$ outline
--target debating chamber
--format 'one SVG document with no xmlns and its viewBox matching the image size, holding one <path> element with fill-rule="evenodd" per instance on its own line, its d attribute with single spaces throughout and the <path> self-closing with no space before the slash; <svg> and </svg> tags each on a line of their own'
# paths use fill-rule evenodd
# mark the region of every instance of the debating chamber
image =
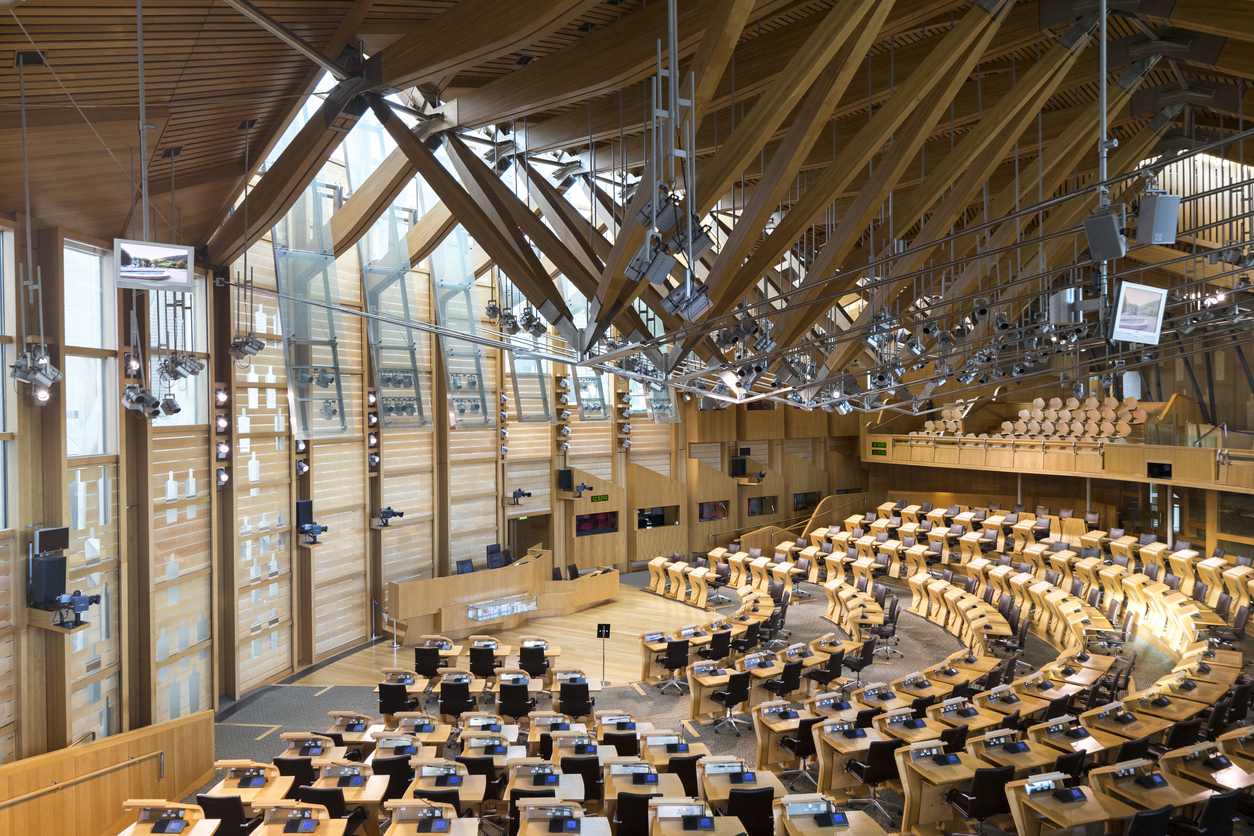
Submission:
<svg viewBox="0 0 1254 836">
<path fill-rule="evenodd" d="M 0 836 L 280 836 L 542 836 L 1254 836 L 1254 516 L 1254 1 L 1202 0 L 0 0 Z"/>
</svg>

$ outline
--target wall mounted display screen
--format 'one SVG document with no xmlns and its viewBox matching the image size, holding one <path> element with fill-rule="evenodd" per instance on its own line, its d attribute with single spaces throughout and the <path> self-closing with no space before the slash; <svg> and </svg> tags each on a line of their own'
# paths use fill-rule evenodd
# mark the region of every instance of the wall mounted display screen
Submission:
<svg viewBox="0 0 1254 836">
<path fill-rule="evenodd" d="M 191 291 L 193 287 L 193 275 L 194 257 L 193 247 L 171 244 L 155 243 L 124 239 L 115 239 L 114 246 L 116 273 L 116 287 L 143 290 Z"/>
<path fill-rule="evenodd" d="M 795 493 L 793 502 L 794 510 L 798 512 L 816 510 L 821 499 L 821 491 L 810 491 L 812 492 Z"/>
<path fill-rule="evenodd" d="M 699 522 L 708 522 L 722 520 L 726 519 L 729 500 L 703 502 L 698 504 L 698 516 Z"/>
<path fill-rule="evenodd" d="M 618 532 L 618 513 L 614 511 L 579 515 L 575 516 L 575 529 L 576 537 L 579 537 Z"/>
<path fill-rule="evenodd" d="M 1159 344 L 1162 322 L 1166 304 L 1167 290 L 1129 282 L 1121 282 L 1110 339 L 1152 345 Z"/>
<path fill-rule="evenodd" d="M 660 507 L 642 508 L 638 509 L 638 529 L 650 529 L 679 524 L 679 506 L 658 506 Z"/>
</svg>

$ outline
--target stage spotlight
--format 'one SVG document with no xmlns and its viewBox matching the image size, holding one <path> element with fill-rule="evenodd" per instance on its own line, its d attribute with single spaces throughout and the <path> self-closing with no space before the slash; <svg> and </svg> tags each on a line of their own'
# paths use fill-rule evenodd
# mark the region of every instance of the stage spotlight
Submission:
<svg viewBox="0 0 1254 836">
<path fill-rule="evenodd" d="M 333 400 L 324 400 L 319 410 L 319 416 L 324 420 L 331 420 L 338 415 L 338 409 Z"/>
<path fill-rule="evenodd" d="M 303 477 L 309 473 L 310 469 L 308 462 L 304 459 L 297 459 L 295 463 L 295 472 L 298 477 Z"/>
<path fill-rule="evenodd" d="M 229 480 L 229 471 L 225 468 L 216 468 L 216 481 L 218 486 L 225 486 Z"/>
</svg>

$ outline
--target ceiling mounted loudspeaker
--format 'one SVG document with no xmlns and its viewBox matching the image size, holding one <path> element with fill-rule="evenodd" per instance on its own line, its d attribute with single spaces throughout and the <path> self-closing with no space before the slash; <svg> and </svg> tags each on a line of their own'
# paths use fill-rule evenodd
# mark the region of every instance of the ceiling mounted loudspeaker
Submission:
<svg viewBox="0 0 1254 836">
<path fill-rule="evenodd" d="M 1127 243 L 1124 233 L 1126 225 L 1125 207 L 1120 203 L 1099 210 L 1084 220 L 1084 228 L 1092 261 L 1099 262 L 1121 259 L 1126 255 Z"/>
<path fill-rule="evenodd" d="M 1181 202 L 1181 197 L 1163 192 L 1147 192 L 1141 196 L 1138 218 L 1136 240 L 1138 244 L 1171 245 L 1176 244 L 1178 219 Z"/>
</svg>

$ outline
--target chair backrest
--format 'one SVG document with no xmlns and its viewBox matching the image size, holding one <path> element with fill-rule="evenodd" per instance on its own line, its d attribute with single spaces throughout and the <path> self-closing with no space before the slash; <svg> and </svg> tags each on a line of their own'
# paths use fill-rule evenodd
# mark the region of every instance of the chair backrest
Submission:
<svg viewBox="0 0 1254 836">
<path fill-rule="evenodd" d="M 1021 574 L 1032 574 L 1033 570 L 1031 564 L 1024 562 L 1020 562 L 1017 566 L 1017 572 Z"/>
<path fill-rule="evenodd" d="M 547 672 L 549 666 L 546 655 L 546 648 L 538 646 L 520 646 L 519 651 L 519 667 L 531 676 L 540 676 Z"/>
<path fill-rule="evenodd" d="M 627 732 L 622 733 L 612 732 L 605 732 L 602 737 L 602 744 L 613 747 L 619 756 L 637 756 L 639 752 L 639 738 L 635 733 Z"/>
<path fill-rule="evenodd" d="M 1080 559 L 1097 558 L 1101 557 L 1101 550 L 1096 548 L 1088 547 L 1081 549 Z"/>
<path fill-rule="evenodd" d="M 240 834 L 247 818 L 240 796 L 221 796 L 197 794 L 197 803 L 203 810 L 206 818 L 219 820 L 217 833 L 226 834 Z"/>
<path fill-rule="evenodd" d="M 833 547 L 831 542 L 824 542 L 819 545 L 819 553 L 824 555 L 833 553 Z"/>
<path fill-rule="evenodd" d="M 298 757 L 294 758 L 282 757 L 275 758 L 273 762 L 281 776 L 289 776 L 294 778 L 293 786 L 297 787 L 311 785 L 318 779 L 312 764 L 312 759 L 308 757 Z"/>
<path fill-rule="evenodd" d="M 855 586 L 858 592 L 865 592 L 867 587 L 867 578 L 864 576 L 860 576 L 857 580 Z"/>
<path fill-rule="evenodd" d="M 728 555 L 735 554 L 740 552 L 740 543 L 731 543 L 726 547 L 726 552 Z"/>
<path fill-rule="evenodd" d="M 799 758 L 810 757 L 816 755 L 816 750 L 813 732 L 814 726 L 826 719 L 821 717 L 815 717 L 801 720 L 795 733 L 797 740 L 795 750 L 792 754 Z"/>
<path fill-rule="evenodd" d="M 940 739 L 944 745 L 945 753 L 954 754 L 961 752 L 965 747 L 969 729 L 968 725 L 963 725 L 948 728 L 941 732 Z"/>
<path fill-rule="evenodd" d="M 977 522 L 981 522 L 987 518 L 987 511 L 982 509 L 973 511 L 972 516 L 972 520 Z"/>
<path fill-rule="evenodd" d="M 894 739 L 883 741 L 873 741 L 869 745 L 866 757 L 867 770 L 862 779 L 866 784 L 878 784 L 898 777 L 898 772 L 895 761 L 894 753 L 896 749 L 905 744 L 904 740 Z"/>
<path fill-rule="evenodd" d="M 984 541 L 996 543 L 999 535 L 995 529 L 987 529 L 983 531 L 982 538 Z"/>
<path fill-rule="evenodd" d="M 973 817 L 981 821 L 990 817 L 1009 813 L 1010 809 L 1005 787 L 1014 777 L 1015 767 L 1011 765 L 1006 766 L 977 768 L 973 777 L 970 794 L 975 800 L 971 808 L 967 812 Z"/>
<path fill-rule="evenodd" d="M 1174 547 L 1176 551 L 1186 550 L 1190 550 L 1194 547 L 1191 542 L 1186 540 L 1178 539 L 1175 542 Z"/>
<path fill-rule="evenodd" d="M 773 811 L 774 791 L 770 786 L 757 789 L 746 789 L 734 788 L 729 791 L 726 816 L 738 818 L 747 833 L 768 835 L 774 833 L 774 815 Z"/>
<path fill-rule="evenodd" d="M 414 647 L 415 672 L 420 675 L 429 678 L 439 675 L 441 659 L 438 648 L 432 647 Z"/>
<path fill-rule="evenodd" d="M 934 508 L 933 503 L 920 503 L 920 513 L 925 514 L 931 512 Z"/>
<path fill-rule="evenodd" d="M 964 591 L 969 594 L 973 594 L 978 584 L 978 578 L 972 577 L 968 577 L 964 579 L 963 584 Z"/>
<path fill-rule="evenodd" d="M 1035 517 L 1049 516 L 1051 512 L 1051 508 L 1044 506 L 1037 506 L 1035 510 Z"/>
<path fill-rule="evenodd" d="M 1061 575 L 1056 571 L 1052 570 L 1048 570 L 1045 575 L 1045 581 L 1051 585 L 1056 586 L 1061 577 Z"/>
<path fill-rule="evenodd" d="M 678 667 L 686 666 L 688 660 L 690 643 L 688 639 L 675 639 L 667 641 L 665 657 L 663 664 L 669 669 L 671 666 Z"/>
<path fill-rule="evenodd" d="M 777 604 L 779 603 L 782 597 L 784 589 L 784 583 L 777 581 L 771 581 L 768 585 L 768 596 Z"/>
<path fill-rule="evenodd" d="M 1245 629 L 1246 623 L 1248 619 L 1249 609 L 1246 605 L 1238 608 L 1233 624 L 1234 631 L 1239 635 L 1243 634 Z"/>
<path fill-rule="evenodd" d="M 1098 525 L 1100 518 L 1099 512 L 1094 512 L 1090 511 L 1085 513 L 1085 521 L 1087 524 Z"/>
<path fill-rule="evenodd" d="M 1180 581 L 1179 577 L 1168 572 L 1164 577 L 1163 581 L 1171 590 L 1177 590 L 1179 586 Z"/>
<path fill-rule="evenodd" d="M 719 580 L 725 583 L 730 577 L 731 569 L 730 564 L 724 563 L 718 563 L 715 567 L 715 574 Z"/>
<path fill-rule="evenodd" d="M 1239 787 L 1227 792 L 1214 795 L 1207 799 L 1197 823 L 1200 832 L 1206 836 L 1232 836 L 1233 830 L 1233 820 L 1237 813 L 1238 805 L 1245 790 Z"/>
<path fill-rule="evenodd" d="M 797 660 L 786 664 L 780 677 L 784 693 L 789 693 L 800 687 L 800 683 L 803 664 L 803 660 Z"/>
<path fill-rule="evenodd" d="M 572 580 L 578 579 L 580 575 L 578 567 L 574 562 L 567 565 L 567 574 L 569 579 Z"/>
<path fill-rule="evenodd" d="M 1102 592 L 1101 588 L 1095 586 L 1091 588 L 1087 597 L 1087 604 L 1095 609 L 1099 607 Z"/>
<path fill-rule="evenodd" d="M 502 683 L 500 687 L 498 710 L 503 715 L 515 718 L 519 718 L 528 715 L 533 706 L 527 684 Z"/>
<path fill-rule="evenodd" d="M 1073 578 L 1070 589 L 1070 594 L 1075 597 L 1082 597 L 1084 582 L 1078 578 Z"/>
<path fill-rule="evenodd" d="M 733 706 L 748 700 L 750 691 L 751 671 L 741 671 L 730 674 L 726 689 L 729 696 L 728 705 Z"/>
<path fill-rule="evenodd" d="M 383 799 L 385 801 L 402 797 L 405 791 L 414 779 L 414 770 L 410 764 L 409 756 L 403 755 L 383 758 L 375 757 L 370 764 L 374 775 L 389 775 L 389 781 Z M 485 759 L 491 764 L 491 757 Z"/>
<path fill-rule="evenodd" d="M 1216 738 L 1224 726 L 1231 704 L 1231 699 L 1224 698 L 1213 704 L 1213 708 L 1210 716 L 1206 724 L 1205 738 L 1212 741 Z"/>
<path fill-rule="evenodd" d="M 495 677 L 496 662 L 495 649 L 490 647 L 472 647 L 469 652 L 469 667 L 472 674 L 479 678 L 491 678 Z"/>
<path fill-rule="evenodd" d="M 1064 715 L 1068 713 L 1070 705 L 1070 696 L 1065 696 L 1050 700 L 1044 716 L 1045 720 L 1053 719 Z"/>
<path fill-rule="evenodd" d="M 1018 731 L 1020 720 L 1021 711 L 1018 709 L 1004 716 L 1001 723 L 998 727 L 1000 729 Z"/>
<path fill-rule="evenodd" d="M 564 579 L 560 567 L 553 567 L 551 571 L 552 581 L 561 581 Z"/>
<path fill-rule="evenodd" d="M 1112 624 L 1116 623 L 1120 607 L 1120 600 L 1113 597 L 1108 606 L 1106 617 Z"/>
<path fill-rule="evenodd" d="M 1163 836 L 1167 834 L 1170 821 L 1175 809 L 1173 805 L 1166 805 L 1156 810 L 1136 812 L 1124 832 L 1124 836 Z"/>
<path fill-rule="evenodd" d="M 982 690 L 987 691 L 991 690 L 997 687 L 1001 684 L 1003 677 L 1003 672 L 1006 666 L 999 665 L 988 672 L 982 686 Z"/>
<path fill-rule="evenodd" d="M 1197 742 L 1203 721 L 1200 716 L 1189 720 L 1179 721 L 1173 724 L 1166 735 L 1165 745 L 1168 750 L 1184 747 Z"/>
<path fill-rule="evenodd" d="M 926 696 L 913 699 L 910 706 L 916 717 L 922 717 L 928 708 L 936 703 L 936 696 Z"/>
<path fill-rule="evenodd" d="M 795 566 L 798 572 L 802 573 L 804 575 L 808 575 L 811 565 L 809 559 L 802 557 L 797 560 Z"/>
<path fill-rule="evenodd" d="M 560 713 L 575 717 L 590 715 L 592 706 L 589 696 L 589 689 L 587 681 L 582 683 L 567 683 L 562 686 L 560 694 Z"/>
<path fill-rule="evenodd" d="M 873 591 L 873 597 L 876 603 L 882 607 L 886 599 L 887 591 L 887 587 L 882 584 L 875 584 Z"/>
<path fill-rule="evenodd" d="M 826 663 L 825 670 L 834 672 L 838 677 L 842 670 L 844 662 L 845 651 L 843 648 L 831 654 Z"/>
<path fill-rule="evenodd" d="M 649 836 L 649 799 L 661 797 L 660 793 L 645 794 L 639 793 L 620 792 L 617 796 L 617 810 L 616 815 L 618 819 L 617 830 L 618 836 Z M 672 759 L 671 764 L 677 759 Z"/>
<path fill-rule="evenodd" d="M 1216 605 L 1214 609 L 1215 613 L 1221 618 L 1226 619 L 1231 603 L 1231 596 L 1225 592 L 1221 592 L 1218 597 Z"/>
<path fill-rule="evenodd" d="M 1247 556 L 1237 555 L 1235 559 L 1236 566 L 1254 566 L 1254 558 L 1246 557 Z"/>
<path fill-rule="evenodd" d="M 915 538 L 907 536 L 904 536 L 901 541 L 903 549 L 907 549 L 911 548 L 916 545 L 917 542 Z"/>
<path fill-rule="evenodd" d="M 1126 554 L 1121 554 L 1113 556 L 1113 562 L 1115 565 L 1119 565 L 1125 568 L 1129 566 L 1129 556 Z"/>
<path fill-rule="evenodd" d="M 882 713 L 882 709 L 875 707 L 859 710 L 855 716 L 854 726 L 861 729 L 870 728 L 875 717 Z"/>
<path fill-rule="evenodd" d="M 520 824 L 520 818 L 518 808 L 518 800 L 523 799 L 546 798 L 556 798 L 556 792 L 555 788 L 539 789 L 529 789 L 514 787 L 509 790 L 509 800 L 508 814 L 510 821 L 510 831 L 512 835 L 517 834 Z"/>
<path fill-rule="evenodd" d="M 407 686 L 399 683 L 379 683 L 379 714 L 393 714 L 408 711 L 411 705 L 408 694 Z"/>
<path fill-rule="evenodd" d="M 998 612 L 1004 616 L 1007 616 L 1013 607 L 1013 595 L 1002 593 L 998 601 Z"/>
<path fill-rule="evenodd" d="M 1127 741 L 1119 745 L 1114 758 L 1113 763 L 1119 763 L 1124 761 L 1145 758 L 1149 755 L 1149 737 L 1142 737 L 1137 739 Z"/>
<path fill-rule="evenodd" d="M 469 694 L 469 682 L 446 682 L 441 684 L 440 705 L 440 713 L 452 716 L 460 716 L 461 713 L 474 707 L 474 703 Z"/>
<path fill-rule="evenodd" d="M 1059 519 L 1071 519 L 1074 515 L 1074 509 L 1061 509 L 1059 513 Z"/>
<path fill-rule="evenodd" d="M 340 787 L 326 788 L 315 788 L 303 785 L 296 790 L 296 800 L 301 803 L 325 806 L 331 819 L 342 819 L 347 817 L 347 809 L 343 791 Z"/>
<path fill-rule="evenodd" d="M 1050 544 L 1050 552 L 1056 553 L 1068 550 L 1070 547 L 1068 543 L 1062 540 L 1057 540 Z"/>
<path fill-rule="evenodd" d="M 562 774 L 578 774 L 583 778 L 584 788 L 584 801 L 599 800 L 602 796 L 601 769 L 598 755 L 590 755 L 592 756 L 562 757 L 559 764 Z M 624 753 L 620 751 L 620 755 Z"/>
<path fill-rule="evenodd" d="M 732 634 L 730 629 L 713 632 L 712 637 L 707 649 L 707 655 L 712 658 L 723 658 L 730 654 Z"/>
<path fill-rule="evenodd" d="M 667 772 L 678 775 L 683 785 L 685 795 L 691 797 L 698 797 L 699 789 L 699 782 L 697 772 L 697 763 L 704 756 L 698 755 L 679 757 L 673 757 L 668 761 Z M 622 799 L 622 793 L 618 797 Z"/>
<path fill-rule="evenodd" d="M 1017 630 L 1022 613 L 1022 609 L 1020 605 L 1016 604 L 1012 606 L 1008 619 L 1009 624 L 1013 630 Z"/>
<path fill-rule="evenodd" d="M 1138 545 L 1143 546 L 1154 544 L 1158 542 L 1158 537 L 1156 534 L 1148 533 L 1144 533 L 1139 536 Z"/>
<path fill-rule="evenodd" d="M 749 550 L 749 555 L 750 559 L 755 559 L 762 556 L 762 548 L 752 547 Z"/>
<path fill-rule="evenodd" d="M 1078 780 L 1084 765 L 1087 753 L 1083 751 L 1068 753 L 1061 755 L 1057 758 L 1051 771 L 1057 772 L 1061 772 L 1070 776 L 1073 781 Z"/>
<path fill-rule="evenodd" d="M 786 554 L 782 552 L 775 552 L 772 558 L 772 563 L 779 564 L 785 562 L 787 558 Z"/>
<path fill-rule="evenodd" d="M 933 528 L 934 523 L 930 520 L 923 520 L 919 525 L 918 531 L 925 533 L 930 532 Z"/>
<path fill-rule="evenodd" d="M 950 516 L 950 517 L 958 515 L 960 512 L 960 506 L 956 505 L 951 505 L 946 508 L 945 516 Z"/>
<path fill-rule="evenodd" d="M 962 525 L 958 523 L 955 523 L 950 526 L 948 534 L 952 537 L 959 537 L 966 532 Z"/>
<path fill-rule="evenodd" d="M 1021 503 L 1017 503 L 1012 506 L 1012 511 L 1016 513 L 1024 513 L 1026 510 L 1026 506 Z"/>
<path fill-rule="evenodd" d="M 1204 602 L 1209 589 L 1208 584 L 1199 581 L 1194 584 L 1192 595 L 1191 596 L 1193 601 Z"/>
<path fill-rule="evenodd" d="M 952 582 L 954 575 L 953 571 L 950 569 L 944 569 L 942 572 L 942 580 L 947 583 Z"/>
<path fill-rule="evenodd" d="M 466 766 L 469 775 L 481 775 L 488 779 L 490 782 L 496 778 L 496 769 L 493 756 L 463 756 L 455 757 L 455 761 Z"/>
</svg>

